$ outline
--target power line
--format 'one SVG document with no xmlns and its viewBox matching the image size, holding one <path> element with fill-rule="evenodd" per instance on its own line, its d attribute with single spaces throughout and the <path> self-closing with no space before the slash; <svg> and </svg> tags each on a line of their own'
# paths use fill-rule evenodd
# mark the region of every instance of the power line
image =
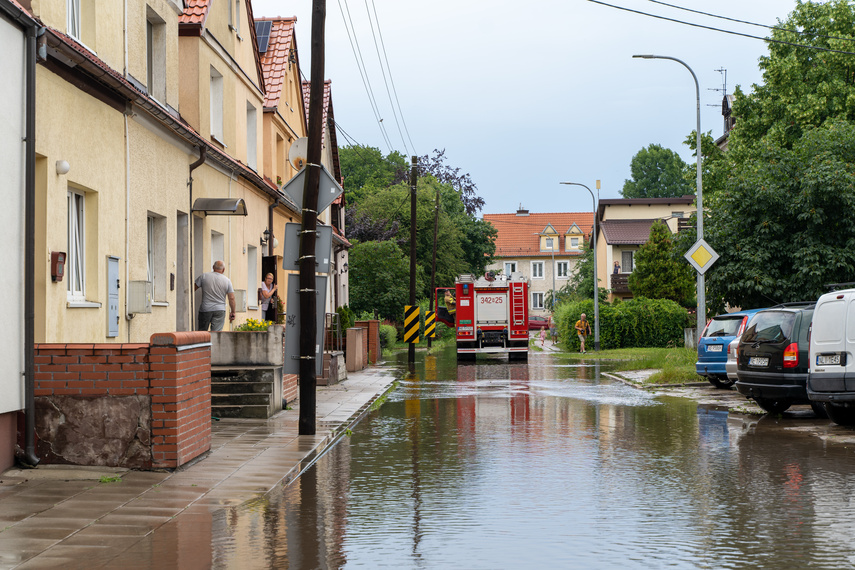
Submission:
<svg viewBox="0 0 855 570">
<path fill-rule="evenodd" d="M 855 52 L 851 52 L 803 44 L 800 44 L 742 33 L 684 21 L 657 15 L 606 3 L 599 0 L 586 0 L 589 2 L 620 10 L 638 14 L 654 18 L 708 30 L 774 43 L 800 48 L 810 49 L 818 51 L 848 55 L 855 55 Z"/>
<path fill-rule="evenodd" d="M 386 64 L 386 68 L 389 69 L 389 77 L 395 100 L 407 137 L 413 150 L 413 154 L 418 155 L 414 144 L 413 143 L 405 121 L 403 112 L 400 103 L 391 71 L 379 21 L 376 10 L 376 6 L 373 0 L 371 0 L 372 8 L 374 12 L 374 19 L 377 24 L 377 31 L 380 38 L 380 43 Z"/>
<path fill-rule="evenodd" d="M 802 35 L 806 35 L 817 38 L 843 40 L 848 41 L 855 41 L 855 38 L 849 38 L 834 36 L 821 35 L 789 28 L 785 28 L 777 26 L 772 26 L 728 17 L 709 13 L 680 6 L 663 2 L 659 0 L 647 0 L 650 2 L 685 11 L 711 17 L 744 24 L 773 30 L 784 31 Z"/>
<path fill-rule="evenodd" d="M 343 1 L 347 10 L 347 15 L 345 15 L 345 8 L 342 7 L 342 0 L 338 2 L 348 36 L 367 95 L 380 130 L 384 140 L 390 151 L 393 147 L 383 124 L 376 101 L 367 76 L 367 69 L 365 69 L 364 62 L 350 15 L 349 8 L 346 0 Z"/>
</svg>

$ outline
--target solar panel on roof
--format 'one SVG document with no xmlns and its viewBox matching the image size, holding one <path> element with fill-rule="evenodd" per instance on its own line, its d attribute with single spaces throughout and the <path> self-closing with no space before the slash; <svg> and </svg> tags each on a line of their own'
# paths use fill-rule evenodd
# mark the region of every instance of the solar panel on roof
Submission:
<svg viewBox="0 0 855 570">
<path fill-rule="evenodd" d="M 258 43 L 258 47 L 259 53 L 265 53 L 267 50 L 269 42 L 269 37 L 273 22 L 268 20 L 269 21 L 259 21 L 255 23 L 256 29 L 256 35 Z"/>
</svg>

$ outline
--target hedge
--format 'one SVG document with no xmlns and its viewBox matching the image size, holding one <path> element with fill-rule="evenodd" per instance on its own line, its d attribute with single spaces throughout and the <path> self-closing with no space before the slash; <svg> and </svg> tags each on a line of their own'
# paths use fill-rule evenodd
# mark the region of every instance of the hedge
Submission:
<svg viewBox="0 0 855 570">
<path fill-rule="evenodd" d="M 648 299 L 641 297 L 614 304 L 601 303 L 599 307 L 600 339 L 600 349 L 607 349 L 638 347 L 659 347 L 682 346 L 684 338 L 683 330 L 686 325 L 688 317 L 687 310 L 674 301 L 663 299 Z M 579 341 L 574 327 L 581 313 L 585 313 L 591 324 L 592 334 L 594 330 L 594 312 L 593 299 L 563 303 L 556 307 L 553 317 L 557 325 L 560 342 L 565 349 L 576 351 L 580 349 Z M 588 339 L 586 349 L 593 349 L 593 333 Z"/>
</svg>

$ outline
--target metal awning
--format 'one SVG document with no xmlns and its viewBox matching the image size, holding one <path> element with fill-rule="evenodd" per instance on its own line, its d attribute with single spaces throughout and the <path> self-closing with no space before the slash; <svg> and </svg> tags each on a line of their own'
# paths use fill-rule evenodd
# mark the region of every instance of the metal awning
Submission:
<svg viewBox="0 0 855 570">
<path fill-rule="evenodd" d="M 244 200 L 239 198 L 197 198 L 194 203 L 192 209 L 193 212 L 205 212 L 206 215 L 247 215 L 247 208 Z"/>
</svg>

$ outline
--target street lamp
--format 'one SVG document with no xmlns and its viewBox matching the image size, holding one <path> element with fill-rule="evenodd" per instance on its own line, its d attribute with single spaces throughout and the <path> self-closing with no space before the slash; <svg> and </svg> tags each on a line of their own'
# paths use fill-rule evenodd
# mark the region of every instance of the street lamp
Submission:
<svg viewBox="0 0 855 570">
<path fill-rule="evenodd" d="M 699 241 L 704 238 L 703 229 L 702 170 L 701 126 L 700 117 L 700 108 L 699 85 L 696 75 L 692 69 L 683 61 L 674 57 L 644 54 L 646 55 L 633 55 L 632 58 L 651 59 L 662 59 L 675 61 L 684 66 L 691 74 L 694 80 L 696 89 L 696 108 L 697 112 L 696 145 L 697 207 L 697 237 Z M 696 344 L 705 324 L 706 311 L 705 292 L 705 275 L 698 270 L 697 279 L 697 323 Z"/>
<path fill-rule="evenodd" d="M 594 350 L 599 351 L 599 301 L 598 303 L 599 292 L 597 266 L 597 250 L 596 246 L 597 228 L 597 202 L 593 192 L 584 184 L 572 182 L 562 182 L 559 184 L 570 185 L 574 185 L 583 187 L 590 193 L 592 198 L 594 219 L 593 232 L 593 251 L 594 267 L 593 266 L 594 277 Z"/>
</svg>

